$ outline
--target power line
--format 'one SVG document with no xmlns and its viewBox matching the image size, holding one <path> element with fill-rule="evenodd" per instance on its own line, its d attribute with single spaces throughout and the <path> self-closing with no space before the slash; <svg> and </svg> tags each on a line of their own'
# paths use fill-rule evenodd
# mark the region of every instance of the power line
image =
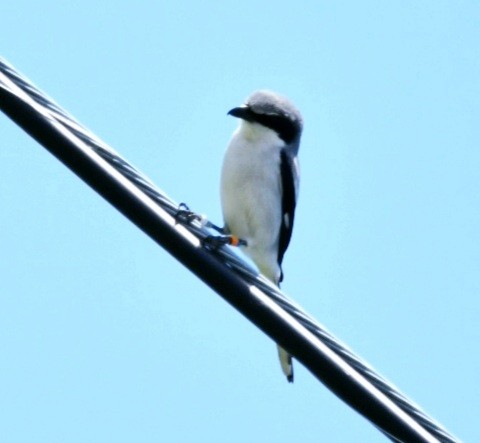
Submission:
<svg viewBox="0 0 480 443">
<path fill-rule="evenodd" d="M 335 394 L 369 420 L 394 442 L 459 442 L 455 438 L 358 357 L 301 308 L 239 258 L 228 248 L 211 248 L 206 240 L 212 235 L 209 222 L 184 210 L 111 148 L 80 124 L 5 61 L 0 58 L 0 109 L 155 241 L 169 252 L 275 341 L 287 350 Z"/>
</svg>

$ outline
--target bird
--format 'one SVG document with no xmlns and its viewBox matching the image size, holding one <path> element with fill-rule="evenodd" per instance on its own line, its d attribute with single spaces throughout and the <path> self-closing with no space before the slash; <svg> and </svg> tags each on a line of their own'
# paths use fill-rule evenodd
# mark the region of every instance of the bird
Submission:
<svg viewBox="0 0 480 443">
<path fill-rule="evenodd" d="M 224 233 L 234 239 L 230 244 L 237 244 L 254 263 L 262 274 L 278 287 L 283 279 L 282 261 L 292 235 L 300 179 L 298 153 L 303 126 L 303 120 L 299 111 L 288 99 L 277 93 L 267 90 L 259 90 L 252 93 L 241 106 L 231 109 L 227 114 L 241 120 L 233 134 L 226 150 L 223 161 L 220 184 L 221 203 L 224 222 Z M 288 352 L 277 345 L 282 370 L 290 383 L 294 380 L 292 357 Z"/>
</svg>

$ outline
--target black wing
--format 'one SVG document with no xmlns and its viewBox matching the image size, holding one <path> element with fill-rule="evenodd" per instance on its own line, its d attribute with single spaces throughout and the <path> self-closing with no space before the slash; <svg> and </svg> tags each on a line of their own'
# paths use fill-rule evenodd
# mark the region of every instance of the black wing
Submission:
<svg viewBox="0 0 480 443">
<path fill-rule="evenodd" d="M 296 191 L 295 174 L 296 166 L 294 162 L 294 157 L 288 154 L 286 150 L 282 150 L 280 154 L 280 170 L 282 189 L 282 222 L 280 227 L 279 238 L 278 261 L 279 265 L 281 266 L 284 255 L 291 238 L 293 228 L 296 202 Z M 283 271 L 280 277 L 281 282 L 283 279 Z"/>
</svg>

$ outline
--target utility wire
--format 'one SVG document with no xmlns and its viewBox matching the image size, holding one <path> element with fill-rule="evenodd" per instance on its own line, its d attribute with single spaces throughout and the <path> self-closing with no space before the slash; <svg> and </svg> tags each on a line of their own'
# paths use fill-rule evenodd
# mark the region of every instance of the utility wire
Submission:
<svg viewBox="0 0 480 443">
<path fill-rule="evenodd" d="M 215 225 L 172 200 L 145 176 L 66 112 L 0 57 L 0 109 L 155 241 L 163 247 L 280 345 L 286 349 L 335 394 L 369 420 L 393 442 L 438 442 L 453 443 L 460 442 L 369 366 L 282 292 L 238 257 L 229 247 L 212 247 L 208 240 L 214 232 Z"/>
</svg>

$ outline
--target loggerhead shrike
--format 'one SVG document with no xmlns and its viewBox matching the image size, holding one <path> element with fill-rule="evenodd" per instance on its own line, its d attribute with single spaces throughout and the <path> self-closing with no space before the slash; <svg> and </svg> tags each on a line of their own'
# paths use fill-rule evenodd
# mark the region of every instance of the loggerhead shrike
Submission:
<svg viewBox="0 0 480 443">
<path fill-rule="evenodd" d="M 301 114 L 287 99 L 269 91 L 256 91 L 249 97 L 244 105 L 232 109 L 227 113 L 242 120 L 234 133 L 225 154 L 221 177 L 221 202 L 225 225 L 224 232 L 232 236 L 236 243 L 241 238 L 240 246 L 266 277 L 278 286 L 283 277 L 281 265 L 284 254 L 289 244 L 292 232 L 299 184 L 299 168 L 297 156 L 303 124 Z M 283 348 L 277 347 L 282 369 L 289 382 L 293 381 L 292 358 Z"/>
</svg>

